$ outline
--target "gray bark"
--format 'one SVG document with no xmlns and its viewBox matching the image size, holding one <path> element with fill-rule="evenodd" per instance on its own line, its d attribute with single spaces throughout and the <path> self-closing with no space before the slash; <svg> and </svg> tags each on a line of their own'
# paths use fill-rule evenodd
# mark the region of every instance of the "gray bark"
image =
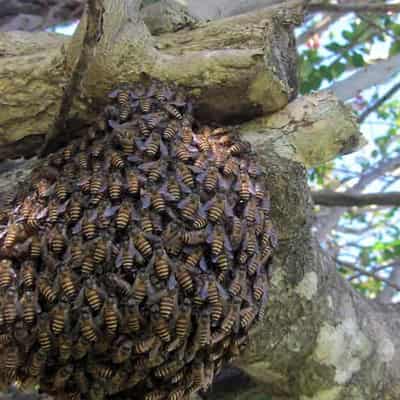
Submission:
<svg viewBox="0 0 400 400">
<path fill-rule="evenodd" d="M 179 33 L 160 43 L 173 43 L 161 52 L 137 15 L 139 1 L 105 1 L 103 33 L 96 47 L 95 60 L 90 63 L 84 81 L 82 97 L 73 110 L 78 115 L 88 113 L 90 100 L 100 106 L 108 89 L 119 82 L 140 80 L 142 71 L 167 81 L 176 81 L 197 96 L 198 113 L 215 110 L 226 119 L 239 121 L 241 135 L 251 142 L 266 170 L 268 187 L 272 195 L 272 216 L 279 235 L 279 248 L 273 262 L 269 304 L 264 323 L 254 332 L 248 350 L 236 363 L 242 381 L 235 377 L 236 370 L 227 370 L 220 379 L 220 385 L 246 383 L 235 391 L 211 392 L 208 399 L 255 399 L 265 393 L 283 394 L 295 400 L 400 399 L 400 330 L 399 306 L 386 306 L 368 301 L 350 287 L 339 275 L 332 260 L 323 254 L 311 229 L 313 220 L 311 194 L 307 186 L 306 167 L 325 162 L 340 154 L 351 152 L 362 144 L 354 116 L 330 94 L 322 93 L 298 99 L 287 105 L 294 93 L 293 66 L 286 55 L 293 51 L 292 23 L 300 14 L 284 7 L 270 14 L 260 14 L 218 21 L 202 26 L 189 34 L 199 38 L 189 45 L 196 48 L 180 50 L 182 37 Z M 6 95 L 0 100 L 0 139 L 11 148 L 19 140 L 36 134 L 43 135 L 52 121 L 61 94 L 60 86 L 68 81 L 70 71 L 80 52 L 85 24 L 85 19 L 65 52 L 59 47 L 63 39 L 53 35 L 41 35 L 45 42 L 19 34 L 9 34 L 3 46 L 8 57 L 0 61 L 0 85 Z M 243 41 L 240 27 L 257 26 L 257 20 L 261 27 Z M 260 43 L 260 29 L 264 48 L 255 47 L 246 48 L 246 43 Z M 228 97 L 234 99 L 223 107 L 220 100 Z M 18 40 L 16 47 L 10 43 L 10 38 Z M 216 34 L 216 40 L 209 39 L 212 33 Z M 17 151 L 9 150 L 9 154 L 18 155 Z"/>
</svg>

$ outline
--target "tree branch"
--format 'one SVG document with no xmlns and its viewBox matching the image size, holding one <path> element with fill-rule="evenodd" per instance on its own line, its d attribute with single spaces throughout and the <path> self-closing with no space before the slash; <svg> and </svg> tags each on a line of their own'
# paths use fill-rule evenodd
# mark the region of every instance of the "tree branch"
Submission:
<svg viewBox="0 0 400 400">
<path fill-rule="evenodd" d="M 325 190 L 323 191 L 313 192 L 312 195 L 315 204 L 331 207 L 360 207 L 374 205 L 380 206 L 395 207 L 400 206 L 400 192 L 373 193 L 369 194 L 363 194 L 343 192 L 337 192 Z"/>
<path fill-rule="evenodd" d="M 373 13 L 386 13 L 391 12 L 395 13 L 400 12 L 400 3 L 397 2 L 392 4 L 383 2 L 379 3 L 362 4 L 356 3 L 344 3 L 336 4 L 324 2 L 316 2 L 312 3 L 308 6 L 308 10 L 312 12 L 322 12 L 345 13 L 353 12 L 360 13 L 366 12 Z"/>
<path fill-rule="evenodd" d="M 400 53 L 387 59 L 376 62 L 365 67 L 356 72 L 348 78 L 333 84 L 330 88 L 340 100 L 345 101 L 355 97 L 359 94 L 359 92 L 375 85 L 383 83 L 391 78 L 394 74 L 398 72 L 398 67 L 400 64 Z"/>
<path fill-rule="evenodd" d="M 391 88 L 382 96 L 375 102 L 370 106 L 365 109 L 360 115 L 358 118 L 358 121 L 360 124 L 364 122 L 369 115 L 374 112 L 397 92 L 400 90 L 400 82 L 396 84 Z"/>
<path fill-rule="evenodd" d="M 362 399 L 381 398 L 396 400 L 400 394 L 400 355 L 397 350 L 400 345 L 398 334 L 400 327 L 398 308 L 387 308 L 369 301 L 355 291 L 340 276 L 332 259 L 323 254 L 311 232 L 312 218 L 312 207 L 305 169 L 299 163 L 280 158 L 273 146 L 265 147 L 260 142 L 256 149 L 266 168 L 268 185 L 272 195 L 272 218 L 278 229 L 279 248 L 272 265 L 272 278 L 269 301 L 263 327 L 255 333 L 244 356 L 235 363 L 253 379 L 252 391 L 257 393 L 257 388 L 267 384 L 271 392 L 289 393 L 293 398 L 338 400 L 358 398 Z M 252 397 L 219 394 L 209 399 L 247 399 Z"/>
<path fill-rule="evenodd" d="M 88 0 L 87 7 L 87 17 L 86 30 L 80 54 L 74 67 L 68 84 L 64 89 L 59 110 L 52 127 L 47 134 L 43 146 L 40 151 L 41 156 L 45 155 L 54 149 L 55 142 L 60 136 L 66 134 L 67 122 L 74 100 L 79 96 L 84 76 L 87 71 L 90 61 L 94 57 L 95 53 L 96 45 L 100 39 L 103 33 L 103 16 L 104 10 L 102 0 Z"/>
<path fill-rule="evenodd" d="M 292 102 L 283 110 L 270 116 L 257 119 L 240 127 L 240 132 L 244 138 L 260 148 L 266 149 L 273 144 L 276 151 L 281 157 L 300 162 L 309 168 L 330 161 L 338 156 L 350 153 L 361 147 L 366 143 L 358 128 L 355 115 L 329 92 L 321 92 L 301 97 Z"/>
<path fill-rule="evenodd" d="M 242 16 L 214 22 L 200 28 L 192 44 L 193 48 L 182 52 L 180 42 L 175 45 L 171 39 L 169 45 L 162 49 L 157 49 L 137 10 L 133 11 L 133 0 L 118 0 L 104 4 L 104 33 L 96 46 L 96 55 L 90 60 L 84 82 L 79 92 L 79 98 L 74 103 L 70 114 L 74 121 L 81 124 L 89 122 L 94 116 L 91 103 L 103 107 L 108 92 L 120 83 L 141 81 L 144 76 L 178 84 L 189 91 L 196 99 L 196 115 L 203 120 L 238 122 L 275 111 L 285 106 L 296 94 L 296 52 L 293 28 L 302 19 L 302 7 L 294 4 L 257 13 L 257 17 L 249 16 L 246 24 Z M 39 54 L 27 53 L 28 47 L 38 46 L 38 34 L 29 37 L 31 45 L 13 50 L 13 56 L 0 57 L 0 85 L 3 95 L 0 99 L 0 152 L 4 156 L 13 157 L 32 152 L 31 144 L 25 145 L 32 137 L 45 134 L 50 128 L 59 109 L 62 94 L 60 89 L 70 81 L 70 75 L 81 53 L 87 18 L 82 19 L 77 31 L 69 43 L 66 58 L 61 46 L 67 39 L 54 35 L 53 45 Z M 254 48 L 248 34 L 241 36 L 256 19 L 261 27 L 254 30 Z M 7 41 L 21 38 L 21 33 L 6 34 Z M 26 148 L 23 153 L 15 153 L 15 143 L 23 140 L 19 147 Z M 208 37 L 211 32 L 219 33 L 212 42 Z M 9 46 L 3 44 L 0 34 L 0 48 Z M 232 44 L 228 49 L 224 46 L 227 42 Z M 21 108 L 26 111 L 21 117 Z"/>
</svg>

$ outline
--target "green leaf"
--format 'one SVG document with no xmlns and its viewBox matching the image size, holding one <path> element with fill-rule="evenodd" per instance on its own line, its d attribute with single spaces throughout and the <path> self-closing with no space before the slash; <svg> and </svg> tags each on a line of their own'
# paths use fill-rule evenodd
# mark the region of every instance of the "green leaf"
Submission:
<svg viewBox="0 0 400 400">
<path fill-rule="evenodd" d="M 390 48 L 389 55 L 390 53 L 390 56 L 396 55 L 396 54 L 400 53 L 400 40 L 395 40 L 397 41 L 393 42 Z"/>
<path fill-rule="evenodd" d="M 354 53 L 351 57 L 351 62 L 353 66 L 357 68 L 362 67 L 366 64 L 365 63 L 364 59 L 362 55 L 358 53 Z"/>
<path fill-rule="evenodd" d="M 346 64 L 341 62 L 337 62 L 331 66 L 332 70 L 332 73 L 335 78 L 336 78 L 343 74 L 343 73 L 346 69 Z"/>
</svg>

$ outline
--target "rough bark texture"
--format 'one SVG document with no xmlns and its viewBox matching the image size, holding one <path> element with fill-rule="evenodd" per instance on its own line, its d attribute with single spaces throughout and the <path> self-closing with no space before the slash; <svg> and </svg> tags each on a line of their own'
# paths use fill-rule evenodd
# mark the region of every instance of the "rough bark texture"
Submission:
<svg viewBox="0 0 400 400">
<path fill-rule="evenodd" d="M 286 105 L 296 94 L 295 64 L 296 52 L 293 34 L 294 24 L 300 23 L 302 14 L 301 8 L 295 5 L 259 13 L 257 17 L 260 24 L 260 30 L 255 30 L 254 47 L 243 48 L 249 36 L 241 40 L 242 17 L 211 23 L 208 27 L 201 28 L 193 43 L 194 50 L 180 51 L 181 43 L 171 44 L 166 51 L 157 49 L 137 10 L 140 2 L 130 1 L 114 1 L 104 3 L 103 33 L 96 47 L 96 55 L 89 64 L 82 89 L 80 101 L 75 103 L 72 113 L 76 120 L 86 121 L 90 118 L 91 104 L 102 106 L 106 93 L 115 85 L 122 82 L 136 82 L 146 76 L 176 83 L 186 88 L 197 100 L 199 117 L 220 121 L 238 122 L 278 110 Z M 0 101 L 0 150 L 7 150 L 2 157 L 21 155 L 12 151 L 14 143 L 23 139 L 28 140 L 28 154 L 33 135 L 42 135 L 47 132 L 53 121 L 65 85 L 81 51 L 86 19 L 84 17 L 72 41 L 58 35 L 47 35 L 47 43 L 43 44 L 43 34 L 27 35 L 19 32 L 0 35 L 0 48 L 9 49 L 12 42 L 24 42 L 10 52 L 4 51 L 0 60 L 0 90 L 4 94 Z M 212 31 L 226 32 L 212 41 L 208 39 Z M 21 108 L 26 111 L 22 122 L 17 114 Z M 42 52 L 32 52 L 32 48 L 40 48 Z"/>
<path fill-rule="evenodd" d="M 292 26 L 301 15 L 297 7 L 281 7 L 276 10 L 232 18 L 197 26 L 195 30 L 153 39 L 139 17 L 140 1 L 128 0 L 104 1 L 103 33 L 96 46 L 96 55 L 88 67 L 80 99 L 74 105 L 75 120 L 90 121 L 91 103 L 101 108 L 106 91 L 119 82 L 142 80 L 144 75 L 179 83 L 197 97 L 198 115 L 222 121 L 239 121 L 241 134 L 252 143 L 266 169 L 268 186 L 272 194 L 272 216 L 279 233 L 280 245 L 273 263 L 269 308 L 263 325 L 255 332 L 249 349 L 236 365 L 239 369 L 226 369 L 214 389 L 207 395 L 207 399 L 263 399 L 273 392 L 294 400 L 396 400 L 400 398 L 399 306 L 386 306 L 368 301 L 354 291 L 337 273 L 334 263 L 324 256 L 311 229 L 313 217 L 311 195 L 307 186 L 306 167 L 317 165 L 358 148 L 363 143 L 353 115 L 328 93 L 321 93 L 297 99 L 288 105 L 296 90 L 293 61 L 294 53 Z M 0 135 L 2 157 L 30 153 L 34 150 L 27 142 L 39 144 L 52 122 L 60 101 L 62 91 L 80 54 L 85 26 L 85 18 L 71 41 L 57 35 L 12 33 L 0 35 Z M 32 160 L 28 163 L 20 161 L 3 163 L 0 191 L 11 190 L 10 183 L 22 179 L 36 161 Z M 185 44 L 185 35 L 192 41 Z"/>
<path fill-rule="evenodd" d="M 397 349 L 400 344 L 397 332 L 400 327 L 399 306 L 383 306 L 367 300 L 353 290 L 339 275 L 332 260 L 325 257 L 311 231 L 312 219 L 312 205 L 310 193 L 307 187 L 306 172 L 302 164 L 279 156 L 280 148 L 276 149 L 270 141 L 265 144 L 255 141 L 254 145 L 266 168 L 268 184 L 272 194 L 273 218 L 279 232 L 280 246 L 274 261 L 269 307 L 263 327 L 254 335 L 252 343 L 247 353 L 237 364 L 252 380 L 248 390 L 235 395 L 220 393 L 211 399 L 254 399 L 261 393 L 282 392 L 297 400 L 398 399 L 400 395 L 400 379 L 399 375 L 400 355 Z"/>
</svg>

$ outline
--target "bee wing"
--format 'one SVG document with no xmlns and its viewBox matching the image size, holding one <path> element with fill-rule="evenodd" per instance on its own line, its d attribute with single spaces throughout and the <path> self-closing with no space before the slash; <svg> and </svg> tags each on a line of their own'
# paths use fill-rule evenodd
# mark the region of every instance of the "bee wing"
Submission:
<svg viewBox="0 0 400 400">
<path fill-rule="evenodd" d="M 227 199 L 224 202 L 224 207 L 225 215 L 229 217 L 233 217 L 234 215 L 233 209 L 231 205 Z"/>
<path fill-rule="evenodd" d="M 103 215 L 105 216 L 103 217 L 109 218 L 113 216 L 118 211 L 120 207 L 118 206 L 108 206 L 105 210 Z"/>
<path fill-rule="evenodd" d="M 212 243 L 213 239 L 214 239 L 215 233 L 211 224 L 209 224 L 206 229 L 207 235 L 207 240 L 206 240 L 208 244 Z"/>
<path fill-rule="evenodd" d="M 168 156 L 169 152 L 168 151 L 168 147 L 161 139 L 160 137 L 160 151 L 161 155 L 165 157 Z"/>
<path fill-rule="evenodd" d="M 228 235 L 225 232 L 224 234 L 224 245 L 225 249 L 231 252 L 232 252 L 233 249 L 232 246 L 231 242 Z"/>
<path fill-rule="evenodd" d="M 80 219 L 72 229 L 72 234 L 75 234 L 73 235 L 80 233 L 82 228 L 82 218 L 81 221 Z"/>
<path fill-rule="evenodd" d="M 206 261 L 204 257 L 203 256 L 200 260 L 199 266 L 202 271 L 204 272 L 208 272 L 208 267 Z"/>
<path fill-rule="evenodd" d="M 145 209 L 149 208 L 151 203 L 151 197 L 149 193 L 145 192 L 144 193 L 141 197 L 142 208 L 143 207 Z"/>
</svg>

